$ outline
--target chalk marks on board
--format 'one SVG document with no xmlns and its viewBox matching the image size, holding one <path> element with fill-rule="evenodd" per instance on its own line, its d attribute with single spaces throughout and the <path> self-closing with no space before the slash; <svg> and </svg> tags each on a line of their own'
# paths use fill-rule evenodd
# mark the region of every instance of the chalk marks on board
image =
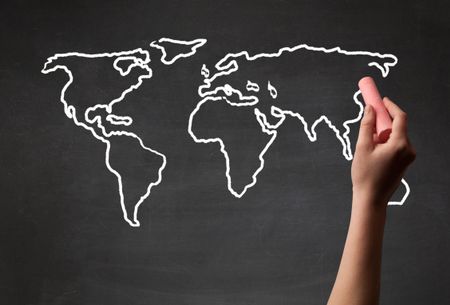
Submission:
<svg viewBox="0 0 450 305">
<path fill-rule="evenodd" d="M 132 117 L 113 114 L 113 104 L 123 102 L 129 93 L 139 88 L 145 79 L 150 79 L 153 75 L 153 71 L 150 67 L 150 56 L 148 51 L 139 48 L 129 51 L 91 54 L 76 52 L 60 53 L 48 58 L 41 72 L 46 74 L 59 70 L 64 71 L 68 75 L 68 80 L 61 90 L 60 101 L 64 106 L 64 111 L 67 117 L 77 125 L 87 130 L 98 140 L 106 144 L 105 157 L 104 161 L 107 169 L 116 176 L 117 180 L 121 206 L 124 218 L 130 226 L 136 227 L 141 225 L 138 219 L 138 210 L 143 201 L 149 196 L 152 188 L 160 184 L 162 180 L 162 175 L 168 161 L 164 154 L 145 145 L 140 137 L 134 133 L 123 129 L 133 123 Z M 161 61 L 166 64 L 172 64 L 180 58 L 186 58 L 195 54 L 197 49 L 206 43 L 206 39 L 198 39 L 191 41 L 186 41 L 161 38 L 158 44 L 154 43 L 150 45 L 162 51 Z M 189 51 L 174 55 L 170 60 L 166 60 L 167 52 L 163 44 L 169 43 L 189 47 Z M 88 71 L 92 70 L 110 73 L 99 82 L 95 79 L 89 79 Z M 100 103 L 98 92 L 109 92 L 111 88 L 117 90 L 111 94 L 100 95 Z M 90 91 L 96 91 L 98 95 L 92 96 L 88 95 Z"/>
<path fill-rule="evenodd" d="M 259 92 L 260 89 L 258 84 L 250 81 L 248 80 L 247 79 L 246 90 L 248 91 Z"/>
<path fill-rule="evenodd" d="M 198 48 L 202 47 L 207 41 L 206 39 L 197 39 L 190 41 L 186 41 L 168 38 L 162 38 L 157 41 L 153 41 L 150 46 L 161 50 L 162 54 L 161 58 L 161 62 L 167 65 L 171 65 L 179 59 L 182 58 L 186 58 L 191 56 L 195 54 Z M 182 47 L 189 47 L 189 51 L 184 51 L 186 50 L 180 51 L 179 48 Z M 172 48 L 177 49 L 175 52 L 170 51 Z"/>
<path fill-rule="evenodd" d="M 267 86 L 267 90 L 269 91 L 272 98 L 275 99 L 277 98 L 278 93 L 276 89 L 270 82 L 271 81 L 268 81 Z"/>
<path fill-rule="evenodd" d="M 321 54 L 363 58 L 365 66 L 376 67 L 385 78 L 397 63 L 397 58 L 391 54 L 383 54 L 364 51 L 347 51 L 337 47 L 328 49 L 301 44 L 292 47 L 284 47 L 272 53 L 259 53 L 251 56 L 247 51 L 227 54 L 215 64 L 213 73 L 203 64 L 200 70 L 204 80 L 197 90 L 200 100 L 189 115 L 187 132 L 196 143 L 218 143 L 225 160 L 225 175 L 229 192 L 237 198 L 242 198 L 249 188 L 257 184 L 257 177 L 265 165 L 264 156 L 276 139 L 280 127 L 288 117 L 301 121 L 305 133 L 311 142 L 317 141 L 316 127 L 322 121 L 331 129 L 342 146 L 342 154 L 348 161 L 353 158 L 349 136 L 349 125 L 358 122 L 362 117 L 363 105 L 359 99 L 360 91 L 350 92 L 357 110 L 355 115 L 348 114 L 343 122 L 333 117 L 333 113 L 321 113 L 316 117 L 309 118 L 301 108 L 315 102 L 299 100 L 285 104 L 289 97 L 299 95 L 298 84 L 286 81 L 290 77 L 281 77 L 278 68 L 288 63 L 304 60 L 305 52 Z M 77 125 L 88 131 L 98 140 L 106 144 L 104 163 L 106 167 L 117 179 L 120 201 L 123 217 L 130 226 L 139 227 L 138 208 L 149 196 L 153 188 L 162 182 L 164 170 L 167 164 L 167 158 L 165 154 L 143 143 L 141 137 L 127 129 L 133 124 L 133 117 L 114 112 L 114 105 L 124 101 L 129 93 L 138 90 L 145 80 L 152 78 L 154 72 L 150 65 L 150 54 L 148 50 L 138 48 L 128 51 L 90 54 L 77 52 L 59 53 L 48 58 L 41 72 L 46 74 L 59 70 L 66 72 L 68 79 L 60 92 L 60 101 L 64 106 L 64 114 Z M 150 47 L 161 51 L 160 61 L 165 65 L 171 65 L 178 61 L 195 55 L 198 49 L 206 44 L 207 39 L 182 40 L 163 38 L 151 42 Z M 390 204 L 403 204 L 410 193 L 409 185 L 402 179 L 406 192 L 401 200 Z M 227 124 L 241 127 L 236 129 L 222 128 Z M 97 79 L 98 73 L 107 73 L 108 77 Z"/>
<path fill-rule="evenodd" d="M 313 52 L 328 56 L 333 55 L 363 58 L 364 65 L 377 68 L 383 77 L 387 77 L 391 69 L 398 61 L 395 55 L 364 51 L 348 51 L 337 47 L 333 48 L 315 47 L 304 44 L 300 44 L 293 47 L 283 47 L 275 52 L 250 55 L 247 51 L 227 54 L 214 65 L 215 71 L 212 75 L 210 70 L 203 64 L 201 71 L 204 81 L 198 88 L 198 94 L 201 99 L 189 117 L 188 131 L 194 141 L 198 143 L 218 143 L 225 160 L 225 174 L 229 192 L 240 199 L 246 191 L 257 183 L 257 177 L 264 167 L 264 155 L 277 137 L 277 130 L 288 117 L 298 119 L 303 126 L 303 130 L 311 142 L 315 142 L 317 138 L 316 128 L 322 121 L 331 129 L 342 146 L 342 155 L 348 160 L 352 160 L 353 156 L 349 136 L 350 130 L 349 125 L 361 120 L 363 112 L 363 103 L 359 100 L 360 90 L 350 93 L 358 110 L 357 115 L 352 117 L 351 113 L 341 124 L 337 124 L 329 117 L 333 115 L 319 113 L 317 118 L 309 119 L 304 116 L 300 106 L 315 101 L 301 101 L 301 92 L 294 91 L 301 85 L 290 82 L 287 86 L 282 83 L 288 83 L 289 77 L 277 77 L 278 90 L 273 84 L 275 76 L 285 73 L 286 66 L 293 65 L 297 61 L 308 60 L 307 52 Z M 253 151 L 248 145 L 258 136 L 247 136 L 246 140 L 239 139 L 245 136 L 242 132 L 234 137 L 213 134 L 195 120 L 200 117 L 199 121 L 205 121 L 205 117 L 211 116 L 212 105 L 220 105 L 216 107 L 218 112 L 224 113 L 224 105 L 244 110 L 248 113 L 253 110 L 253 120 L 259 124 L 260 132 L 270 136 L 260 150 L 254 153 L 253 160 L 259 160 L 258 166 L 253 166 L 253 170 L 246 183 L 242 183 L 242 163 L 234 166 L 234 162 L 249 158 L 242 152 Z M 256 78 L 267 84 L 267 90 L 272 100 L 277 100 L 277 105 L 272 104 L 268 115 L 261 110 L 260 87 Z M 404 203 L 410 192 L 409 186 L 403 178 L 402 182 L 406 191 L 401 200 L 388 202 L 392 205 L 400 205 Z M 282 103 L 293 96 L 297 97 L 296 104 L 288 104 L 287 108 Z M 217 126 L 217 118 L 209 124 L 216 124 L 214 129 L 216 133 L 221 133 L 221 129 Z M 270 67 L 284 60 L 284 65 L 279 63 L 279 69 Z M 248 124 L 239 130 L 249 130 Z M 245 66 L 245 72 L 241 73 L 241 66 Z M 234 142 L 244 146 L 239 149 Z M 242 80 L 246 80 L 246 84 L 241 84 Z M 233 160 L 232 155 L 239 156 Z M 297 66 L 302 67 L 302 63 Z"/>
</svg>

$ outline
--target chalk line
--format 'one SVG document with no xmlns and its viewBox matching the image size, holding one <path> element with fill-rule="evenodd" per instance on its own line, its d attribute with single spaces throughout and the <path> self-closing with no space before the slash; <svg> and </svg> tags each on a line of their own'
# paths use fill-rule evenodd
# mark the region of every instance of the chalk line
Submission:
<svg viewBox="0 0 450 305">
<path fill-rule="evenodd" d="M 162 54 L 160 61 L 167 65 L 171 65 L 180 58 L 186 58 L 191 56 L 195 54 L 198 48 L 202 47 L 208 40 L 201 38 L 189 41 L 173 39 L 169 38 L 162 38 L 157 41 L 150 42 L 150 46 L 161 50 Z M 161 44 L 166 42 L 189 46 L 191 45 L 191 51 L 187 53 L 181 53 L 177 55 L 170 60 L 166 60 L 167 54 L 166 49 Z"/>
<path fill-rule="evenodd" d="M 108 170 L 116 176 L 118 181 L 120 201 L 124 219 L 131 227 L 139 227 L 140 223 L 137 217 L 138 209 L 141 204 L 150 194 L 152 187 L 160 184 L 162 180 L 162 173 L 167 163 L 165 155 L 144 145 L 142 139 L 134 133 L 123 131 L 114 131 L 108 134 L 102 125 L 98 116 L 93 119 L 88 119 L 88 113 L 98 108 L 105 108 L 108 113 L 112 113 L 112 105 L 122 101 L 128 93 L 140 87 L 144 79 L 152 78 L 152 71 L 147 65 L 150 61 L 149 53 L 140 48 L 129 51 L 91 54 L 76 52 L 60 53 L 48 58 L 41 72 L 47 74 L 60 69 L 66 72 L 69 77 L 61 92 L 60 99 L 64 106 L 64 111 L 67 117 L 73 120 L 75 124 L 91 132 L 96 139 L 106 144 L 105 159 L 105 164 Z M 138 82 L 122 92 L 121 96 L 113 100 L 107 104 L 97 104 L 91 107 L 87 108 L 84 114 L 85 121 L 91 124 L 97 121 L 97 125 L 102 131 L 102 135 L 98 135 L 93 127 L 79 121 L 76 115 L 76 108 L 68 103 L 65 98 L 66 91 L 73 82 L 74 79 L 71 71 L 66 65 L 56 65 L 50 69 L 46 67 L 59 58 L 70 57 L 94 58 L 109 57 L 115 57 L 119 57 L 113 62 L 113 67 L 123 76 L 127 75 L 133 68 L 138 66 L 148 72 L 138 77 Z M 119 172 L 112 168 L 109 161 L 109 157 L 111 144 L 107 138 L 113 135 L 116 136 L 126 136 L 136 138 L 142 148 L 161 157 L 164 162 L 158 171 L 158 179 L 148 185 L 146 192 L 138 201 L 134 206 L 132 218 L 129 216 L 125 206 L 125 201 L 123 191 L 122 177 Z M 119 60 L 133 60 L 133 64 L 129 66 L 127 70 L 121 69 L 117 64 Z M 143 60 L 132 55 L 136 52 L 145 56 Z M 132 118 L 129 119 L 125 125 L 128 126 L 132 124 Z"/>
<path fill-rule="evenodd" d="M 217 142 L 220 146 L 220 150 L 224 156 L 226 164 L 226 170 L 225 174 L 227 179 L 227 185 L 230 192 L 236 197 L 241 198 L 245 194 L 248 189 L 256 184 L 257 180 L 257 176 L 264 166 L 264 155 L 275 139 L 277 135 L 277 131 L 268 129 L 261 123 L 260 112 L 257 108 L 254 109 L 254 113 L 257 120 L 260 125 L 263 132 L 271 136 L 270 140 L 268 142 L 264 148 L 260 153 L 258 157 L 260 161 L 260 165 L 257 169 L 252 176 L 252 182 L 246 185 L 243 190 L 239 192 L 233 189 L 231 176 L 230 173 L 230 160 L 227 152 L 225 148 L 225 144 L 220 137 L 214 138 L 202 139 L 197 137 L 192 130 L 192 126 L 195 115 L 200 109 L 200 108 L 204 103 L 213 101 L 224 101 L 229 104 L 233 106 L 242 106 L 242 104 L 237 104 L 230 101 L 223 97 L 217 97 L 209 96 L 200 101 L 190 115 L 188 125 L 188 131 L 189 133 L 196 143 L 212 143 Z M 256 101 L 244 104 L 247 106 L 252 106 L 256 104 Z"/>
<path fill-rule="evenodd" d="M 220 60 L 215 65 L 217 72 L 210 76 L 210 72 L 206 65 L 202 66 L 201 73 L 204 77 L 204 84 L 200 85 L 198 89 L 198 95 L 202 98 L 190 115 L 188 125 L 188 132 L 196 143 L 209 143 L 216 142 L 220 144 L 220 149 L 225 158 L 226 164 L 225 175 L 227 179 L 227 185 L 229 192 L 236 197 L 241 198 L 249 188 L 255 185 L 257 181 L 257 175 L 261 172 L 264 167 L 264 161 L 263 156 L 275 139 L 277 134 L 275 132 L 273 137 L 266 146 L 259 156 L 261 164 L 252 176 L 252 182 L 246 185 L 242 192 L 236 192 L 232 187 L 230 172 L 230 160 L 224 143 L 221 138 L 198 139 L 192 130 L 192 122 L 195 115 L 204 103 L 210 101 L 221 101 L 220 92 L 224 92 L 228 97 L 235 93 L 243 103 L 231 103 L 225 99 L 226 102 L 233 106 L 240 107 L 251 106 L 256 105 L 259 101 L 258 97 L 254 96 L 249 97 L 245 95 L 239 90 L 232 87 L 228 84 L 211 89 L 213 81 L 219 77 L 226 76 L 238 71 L 239 67 L 236 58 L 243 56 L 248 61 L 253 61 L 262 58 L 272 58 L 279 57 L 286 52 L 294 52 L 301 49 L 317 52 L 330 53 L 336 52 L 348 56 L 368 56 L 380 59 L 390 59 L 390 61 L 385 62 L 381 65 L 375 61 L 368 62 L 368 66 L 378 68 L 384 78 L 389 74 L 390 68 L 395 66 L 398 61 L 397 57 L 392 54 L 381 54 L 377 52 L 359 51 L 348 51 L 339 47 L 329 48 L 310 46 L 306 44 L 302 44 L 292 47 L 283 47 L 274 53 L 259 53 L 251 56 L 247 51 L 243 51 L 236 53 L 228 53 Z M 344 122 L 343 125 L 345 132 L 341 135 L 339 129 L 335 127 L 329 118 L 324 115 L 320 117 L 309 127 L 307 122 L 302 115 L 293 111 L 281 109 L 275 106 L 271 107 L 271 115 L 280 119 L 275 125 L 269 124 L 265 115 L 255 107 L 255 114 L 258 121 L 262 127 L 262 131 L 266 133 L 273 131 L 283 123 L 287 116 L 295 117 L 300 120 L 304 127 L 304 130 L 311 142 L 315 142 L 317 138 L 316 128 L 319 123 L 324 122 L 332 130 L 343 147 L 342 152 L 343 156 L 349 161 L 353 159 L 350 140 L 348 136 L 350 132 L 349 125 L 357 122 L 361 120 L 363 113 L 363 104 L 358 98 L 360 91 L 358 90 L 353 94 L 353 99 L 359 108 L 358 116 Z M 388 205 L 403 205 L 410 192 L 409 186 L 404 178 L 401 183 L 405 186 L 406 192 L 400 201 L 390 201 Z M 259 86 L 247 80 L 247 91 L 259 92 Z M 277 92 L 274 86 L 269 81 L 267 88 L 274 100 L 277 96 Z"/>
</svg>

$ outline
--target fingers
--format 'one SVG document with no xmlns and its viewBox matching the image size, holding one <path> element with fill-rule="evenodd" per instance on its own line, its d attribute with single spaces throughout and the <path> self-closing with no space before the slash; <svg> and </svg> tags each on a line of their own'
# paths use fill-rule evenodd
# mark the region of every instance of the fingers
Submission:
<svg viewBox="0 0 450 305">
<path fill-rule="evenodd" d="M 375 120 L 375 112 L 373 108 L 369 105 L 367 105 L 364 112 L 364 116 L 361 122 L 360 127 L 359 134 L 357 142 L 357 146 L 367 149 L 372 149 L 374 146 L 374 142 Z"/>
<path fill-rule="evenodd" d="M 378 144 L 380 141 L 377 134 L 375 132 L 373 135 L 373 142 L 374 144 Z"/>
<path fill-rule="evenodd" d="M 392 132 L 390 138 L 395 140 L 390 142 L 393 144 L 396 152 L 399 157 L 400 155 L 403 161 L 408 165 L 414 161 L 416 154 L 414 147 L 410 143 L 407 133 L 407 117 L 406 113 L 402 110 L 393 102 L 389 98 L 385 97 L 383 101 L 388 111 L 393 118 Z"/>
<path fill-rule="evenodd" d="M 386 96 L 383 100 L 383 102 L 387 110 L 392 118 L 393 118 L 392 131 L 391 137 L 394 138 L 401 138 L 406 139 L 407 137 L 407 116 L 405 112 L 401 109 L 393 102 L 388 98 Z"/>
</svg>

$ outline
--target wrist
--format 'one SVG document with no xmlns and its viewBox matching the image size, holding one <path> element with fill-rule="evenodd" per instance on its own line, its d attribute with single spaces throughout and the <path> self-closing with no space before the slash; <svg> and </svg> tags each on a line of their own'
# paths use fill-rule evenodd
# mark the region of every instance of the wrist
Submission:
<svg viewBox="0 0 450 305">
<path fill-rule="evenodd" d="M 383 193 L 378 190 L 378 192 L 376 187 L 366 186 L 365 187 L 359 186 L 353 186 L 352 190 L 353 194 L 353 197 L 354 201 L 362 202 L 376 206 L 381 206 L 386 207 L 388 200 L 383 194 Z"/>
<path fill-rule="evenodd" d="M 359 189 L 353 189 L 352 208 L 352 213 L 356 213 L 361 214 L 361 213 L 375 216 L 380 217 L 385 217 L 387 206 L 387 202 L 379 198 L 375 192 L 369 190 Z"/>
</svg>

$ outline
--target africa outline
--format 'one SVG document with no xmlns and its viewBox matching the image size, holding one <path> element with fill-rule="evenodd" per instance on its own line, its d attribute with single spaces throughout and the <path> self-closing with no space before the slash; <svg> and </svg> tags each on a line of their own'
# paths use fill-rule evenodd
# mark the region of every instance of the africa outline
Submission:
<svg viewBox="0 0 450 305">
<path fill-rule="evenodd" d="M 280 120 L 275 124 L 271 124 L 264 113 L 259 108 L 255 107 L 259 102 L 258 97 L 250 94 L 259 92 L 263 87 L 268 91 L 273 100 L 277 99 L 278 93 L 277 86 L 269 81 L 265 84 L 258 84 L 247 79 L 246 94 L 227 84 L 211 89 L 212 82 L 219 77 L 227 76 L 240 70 L 236 58 L 243 57 L 248 61 L 254 61 L 260 58 L 273 58 L 302 49 L 314 52 L 337 53 L 347 56 L 368 56 L 374 58 L 368 65 L 377 68 L 384 78 L 388 76 L 391 67 L 395 66 L 398 61 L 394 55 L 363 51 L 347 51 L 337 47 L 331 48 L 315 47 L 304 44 L 300 44 L 293 47 L 283 47 L 272 53 L 258 53 L 252 56 L 246 51 L 235 53 L 228 53 L 215 64 L 216 72 L 210 78 L 210 71 L 204 64 L 199 71 L 204 78 L 204 83 L 199 86 L 197 93 L 201 99 L 190 114 L 187 128 L 187 132 L 196 143 L 218 143 L 225 160 L 225 173 L 228 191 L 237 198 L 242 198 L 249 188 L 253 187 L 257 182 L 257 177 L 265 165 L 264 156 L 277 137 L 277 128 L 283 124 L 287 117 L 297 118 L 303 125 L 303 129 L 310 141 L 314 142 L 318 139 L 315 129 L 322 121 L 331 129 L 342 146 L 342 154 L 349 162 L 353 158 L 349 136 L 350 130 L 349 125 L 361 121 L 363 110 L 363 103 L 357 98 L 361 95 L 359 90 L 353 93 L 353 101 L 360 108 L 357 117 L 346 120 L 343 124 L 345 131 L 343 135 L 326 115 L 322 115 L 310 125 L 300 113 L 272 105 L 270 109 L 270 115 Z M 132 132 L 121 130 L 107 131 L 102 121 L 102 117 L 97 115 L 92 118 L 89 115 L 97 110 L 103 110 L 108 114 L 104 119 L 114 126 L 129 126 L 133 124 L 132 116 L 119 116 L 113 113 L 113 105 L 122 102 L 126 98 L 127 94 L 138 89 L 146 79 L 150 79 L 153 75 L 153 70 L 149 67 L 150 59 L 149 51 L 138 48 L 129 51 L 97 53 L 92 54 L 77 52 L 59 53 L 48 58 L 41 72 L 47 74 L 61 69 L 68 75 L 69 79 L 62 88 L 59 101 L 64 105 L 64 111 L 67 117 L 77 125 L 91 132 L 96 139 L 106 144 L 105 157 L 105 166 L 117 179 L 121 206 L 124 220 L 132 227 L 139 227 L 138 212 L 140 206 L 150 195 L 152 188 L 160 184 L 163 178 L 163 172 L 167 164 L 167 158 L 165 154 L 145 145 L 140 137 Z M 234 190 L 230 170 L 230 158 L 225 143 L 220 137 L 212 138 L 199 138 L 191 128 L 196 114 L 204 104 L 210 102 L 224 102 L 233 107 L 243 107 L 250 106 L 254 107 L 254 116 L 264 134 L 268 135 L 270 139 L 258 155 L 259 167 L 254 171 L 250 182 L 240 191 Z M 101 103 L 88 107 L 83 114 L 83 119 L 79 120 L 77 116 L 77 109 L 66 100 L 66 91 L 74 81 L 73 73 L 67 66 L 58 64 L 50 68 L 48 66 L 59 59 L 65 57 L 98 58 L 114 58 L 113 67 L 122 77 L 129 75 L 133 68 L 139 68 L 147 72 L 139 76 L 136 82 L 107 104 Z M 137 141 L 142 149 L 161 158 L 161 165 L 158 170 L 158 175 L 157 179 L 149 183 L 145 192 L 133 206 L 132 212 L 127 210 L 123 189 L 122 175 L 110 165 L 111 137 L 119 137 L 130 137 Z M 165 65 L 171 65 L 180 59 L 188 58 L 195 55 L 198 49 L 207 43 L 207 39 L 181 40 L 166 38 L 151 42 L 150 47 L 157 49 L 162 53 L 160 60 Z M 182 52 L 169 59 L 164 43 L 177 44 L 190 47 L 189 52 Z M 402 183 L 406 190 L 400 201 L 390 201 L 389 205 L 402 205 L 406 200 L 410 192 L 409 184 L 402 178 Z M 125 69 L 119 66 L 119 62 L 127 60 L 133 62 Z M 232 102 L 226 98 L 232 95 L 238 96 L 240 102 Z M 389 59 L 393 61 L 380 65 L 375 59 Z M 226 65 L 222 64 L 228 61 Z"/>
</svg>

